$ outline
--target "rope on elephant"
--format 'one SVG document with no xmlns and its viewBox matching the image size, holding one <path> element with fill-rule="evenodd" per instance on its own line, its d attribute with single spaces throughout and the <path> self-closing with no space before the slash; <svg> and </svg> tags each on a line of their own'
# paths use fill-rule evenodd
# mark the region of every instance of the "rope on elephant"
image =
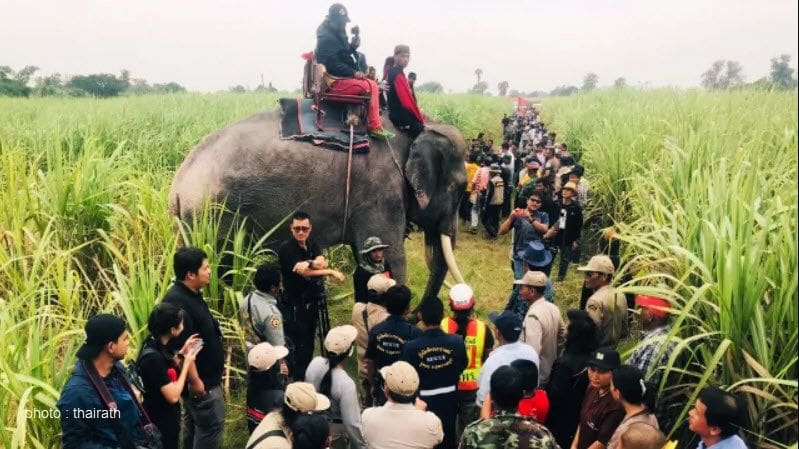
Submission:
<svg viewBox="0 0 799 449">
<path fill-rule="evenodd" d="M 349 199 L 351 184 L 352 164 L 354 131 L 354 127 L 351 123 L 349 127 L 350 133 L 347 168 L 345 196 L 345 207 L 342 227 L 341 242 L 345 242 L 346 231 L 346 227 L 348 219 Z"/>
</svg>

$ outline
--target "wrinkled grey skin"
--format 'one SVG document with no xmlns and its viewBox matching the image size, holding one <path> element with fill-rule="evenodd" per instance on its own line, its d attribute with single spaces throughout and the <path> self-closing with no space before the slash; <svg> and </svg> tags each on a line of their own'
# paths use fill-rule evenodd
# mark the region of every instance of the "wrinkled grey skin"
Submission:
<svg viewBox="0 0 799 449">
<path fill-rule="evenodd" d="M 313 228 L 312 235 L 323 248 L 342 242 L 347 153 L 321 148 L 305 142 L 280 139 L 278 131 L 279 110 L 257 114 L 211 134 L 193 149 L 176 172 L 169 197 L 170 213 L 190 222 L 192 215 L 202 210 L 206 194 L 215 202 L 226 201 L 227 208 L 246 218 L 252 237 L 259 238 L 297 208 L 310 213 Z M 353 155 L 349 213 L 343 243 L 349 244 L 356 255 L 367 236 L 379 236 L 390 246 L 384 255 L 394 270 L 393 276 L 401 282 L 405 280 L 406 262 L 403 242 L 407 219 L 417 224 L 424 230 L 430 271 L 425 294 L 437 295 L 448 270 L 442 251 L 440 233 L 455 237 L 457 205 L 466 182 L 464 163 L 465 144 L 459 131 L 448 125 L 433 125 L 412 143 L 404 135 L 394 130 L 388 120 L 384 120 L 385 127 L 397 135 L 391 142 L 396 163 L 386 142 L 372 139 L 369 153 Z M 276 250 L 289 236 L 288 224 L 283 224 L 266 245 Z"/>
</svg>

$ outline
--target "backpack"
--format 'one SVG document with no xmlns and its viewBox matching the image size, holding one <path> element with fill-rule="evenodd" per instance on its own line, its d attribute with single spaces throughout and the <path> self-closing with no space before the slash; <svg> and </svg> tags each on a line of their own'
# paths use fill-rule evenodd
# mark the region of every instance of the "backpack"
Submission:
<svg viewBox="0 0 799 449">
<path fill-rule="evenodd" d="M 129 362 L 126 368 L 126 375 L 131 385 L 132 385 L 143 394 L 146 392 L 143 380 L 141 366 L 141 360 L 146 355 L 159 353 L 158 351 L 145 343 L 136 359 L 137 360 Z"/>
</svg>

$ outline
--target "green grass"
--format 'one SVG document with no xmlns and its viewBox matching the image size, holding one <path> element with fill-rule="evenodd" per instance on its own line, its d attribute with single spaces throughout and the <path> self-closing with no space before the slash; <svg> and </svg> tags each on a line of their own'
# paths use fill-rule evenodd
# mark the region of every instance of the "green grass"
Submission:
<svg viewBox="0 0 799 449">
<path fill-rule="evenodd" d="M 799 324 L 797 234 L 797 93 L 748 90 L 729 92 L 671 91 L 642 92 L 623 90 L 546 101 L 544 119 L 580 153 L 594 192 L 594 212 L 619 229 L 628 263 L 621 270 L 635 276 L 624 290 L 650 293 L 671 299 L 675 308 L 672 338 L 680 346 L 669 362 L 670 381 L 659 386 L 661 393 L 677 401 L 677 427 L 669 430 L 675 435 L 684 434 L 685 417 L 700 388 L 710 383 L 726 387 L 744 396 L 752 424 L 745 429 L 748 438 L 761 447 L 783 447 L 797 440 L 797 339 Z"/>
</svg>

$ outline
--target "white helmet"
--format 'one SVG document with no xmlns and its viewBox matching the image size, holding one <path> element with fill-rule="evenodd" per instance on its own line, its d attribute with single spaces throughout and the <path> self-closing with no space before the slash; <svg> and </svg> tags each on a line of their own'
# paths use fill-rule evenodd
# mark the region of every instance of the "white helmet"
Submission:
<svg viewBox="0 0 799 449">
<path fill-rule="evenodd" d="M 450 300 L 450 304 L 453 310 L 469 310 L 475 305 L 473 290 L 467 284 L 461 283 L 453 286 L 450 290 L 449 298 Z"/>
</svg>

